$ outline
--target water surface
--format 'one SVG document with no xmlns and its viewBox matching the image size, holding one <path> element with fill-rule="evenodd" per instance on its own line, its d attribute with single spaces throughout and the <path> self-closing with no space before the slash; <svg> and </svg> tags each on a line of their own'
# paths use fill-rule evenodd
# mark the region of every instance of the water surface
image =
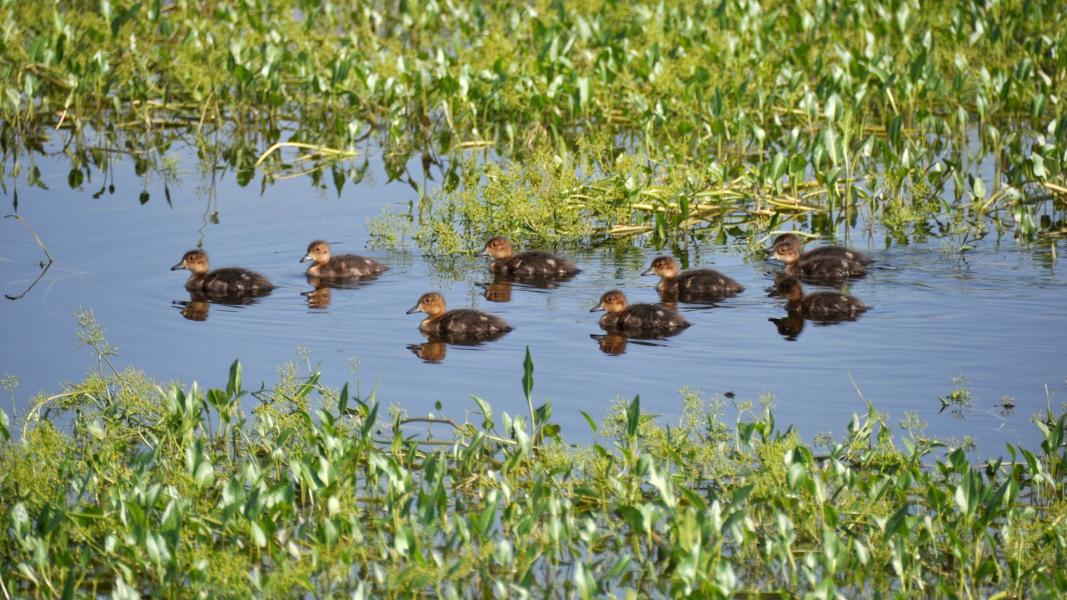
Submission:
<svg viewBox="0 0 1067 600">
<path fill-rule="evenodd" d="M 715 306 L 683 304 L 679 307 L 693 326 L 666 340 L 606 340 L 589 310 L 606 289 L 621 288 L 632 302 L 656 302 L 655 278 L 638 275 L 660 251 L 639 243 L 569 251 L 585 271 L 551 290 L 521 285 L 485 287 L 492 282 L 486 258 L 425 256 L 416 252 L 381 252 L 367 248 L 366 222 L 387 207 L 405 207 L 416 195 L 408 184 L 390 183 L 375 167 L 362 185 L 346 187 L 340 196 L 299 179 L 239 188 L 230 176 L 217 184 L 219 223 L 206 222 L 209 189 L 189 160 L 182 185 L 171 187 L 171 206 L 156 188 L 147 205 L 139 204 L 142 183 L 129 166 L 116 170 L 116 192 L 93 199 L 98 182 L 70 191 L 64 164 L 40 158 L 46 189 L 20 189 L 19 212 L 46 244 L 57 262 L 23 299 L 0 302 L 0 372 L 17 375 L 16 407 L 23 412 L 34 394 L 80 379 L 97 363 L 93 354 L 76 343 L 74 311 L 90 307 L 119 351 L 116 364 L 135 366 L 158 378 L 222 387 L 230 361 L 241 359 L 247 383 L 275 381 L 278 367 L 292 360 L 306 373 L 305 355 L 332 387 L 358 378 L 364 393 L 377 384 L 379 399 L 416 415 L 439 411 L 459 419 L 475 409 L 471 394 L 487 399 L 498 412 L 526 413 L 520 382 L 526 346 L 535 358 L 535 402 L 552 401 L 554 418 L 570 442 L 591 438 L 580 410 L 602 418 L 613 400 L 641 395 L 643 407 L 670 420 L 681 412 L 680 387 L 693 387 L 710 397 L 727 393 L 737 401 L 774 394 L 778 423 L 796 425 L 806 437 L 827 430 L 840 436 L 850 416 L 872 402 L 896 425 L 910 411 L 928 423 L 928 435 L 975 438 L 984 453 L 1000 453 L 1004 442 L 1035 444 L 1036 433 L 1028 418 L 1046 407 L 1047 391 L 1062 388 L 1067 369 L 1062 353 L 1067 318 L 1061 306 L 1067 283 L 1049 245 L 1031 246 L 989 236 L 960 258 L 943 239 L 887 248 L 881 235 L 855 236 L 849 242 L 878 260 L 868 277 L 851 283 L 848 291 L 875 307 L 856 321 L 825 326 L 810 323 L 784 337 L 770 319 L 786 316 L 781 302 L 765 293 L 780 265 L 747 256 L 736 248 L 695 241 L 681 250 L 690 266 L 714 267 L 739 280 L 748 290 Z M 215 266 L 244 266 L 265 273 L 278 287 L 270 295 L 244 306 L 197 302 L 182 288 L 187 272 L 168 269 L 201 239 Z M 417 326 L 421 315 L 404 314 L 424 291 L 441 290 L 451 308 L 472 307 L 499 314 L 516 330 L 485 345 L 426 346 Z M 375 281 L 313 293 L 299 262 L 309 241 L 318 238 L 331 241 L 335 253 L 363 253 L 392 267 Z M 23 225 L 9 219 L 0 222 L 0 285 L 5 294 L 20 294 L 37 275 L 40 251 Z M 947 395 L 961 374 L 972 394 L 972 408 L 961 415 L 942 409 L 938 397 Z M 1013 398 L 1015 410 L 1001 410 L 1003 396 Z"/>
</svg>

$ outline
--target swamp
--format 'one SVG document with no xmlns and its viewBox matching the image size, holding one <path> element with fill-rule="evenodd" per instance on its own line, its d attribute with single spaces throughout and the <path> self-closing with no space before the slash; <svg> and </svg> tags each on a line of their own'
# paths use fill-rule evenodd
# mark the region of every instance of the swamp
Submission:
<svg viewBox="0 0 1067 600">
<path fill-rule="evenodd" d="M 1067 4 L 1050 0 L 799 0 L 526 0 L 511 3 L 464 0 L 53 0 L 32 4 L 0 0 L 0 515 L 0 597 L 475 597 L 1058 598 L 1067 595 L 1067 366 L 1064 360 L 1067 226 Z M 814 257 L 784 265 L 771 246 L 791 232 L 810 250 L 839 244 L 872 259 L 846 276 L 818 277 Z M 735 282 L 731 292 L 699 297 L 657 290 L 656 257 L 671 257 L 678 270 L 713 269 Z M 483 250 L 494 235 L 507 237 L 528 264 L 574 261 L 577 274 L 529 278 L 506 273 Z M 386 266 L 379 274 L 344 278 L 316 272 L 312 240 Z M 253 269 L 271 282 L 254 293 L 218 293 L 200 282 L 254 281 L 246 270 L 197 273 L 191 250 L 208 253 L 211 266 Z M 474 337 L 444 329 L 432 291 L 470 323 L 505 321 L 509 328 Z M 591 313 L 608 290 L 624 291 L 632 312 Z M 860 309 L 844 313 L 810 310 L 818 297 Z M 804 280 L 801 299 L 782 298 L 788 274 Z M 615 328 L 627 313 L 649 317 L 648 329 Z M 685 328 L 654 328 L 674 310 Z"/>
</svg>

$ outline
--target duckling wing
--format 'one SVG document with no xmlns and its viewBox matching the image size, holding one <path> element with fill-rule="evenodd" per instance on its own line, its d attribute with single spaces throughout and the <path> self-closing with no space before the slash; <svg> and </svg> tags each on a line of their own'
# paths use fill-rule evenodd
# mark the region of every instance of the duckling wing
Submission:
<svg viewBox="0 0 1067 600">
<path fill-rule="evenodd" d="M 814 260 L 831 259 L 843 260 L 865 266 L 873 262 L 870 257 L 860 252 L 845 247 L 830 245 L 832 246 L 824 246 L 812 249 L 805 252 L 800 256 L 801 260 L 806 260 L 810 261 Z"/>
<path fill-rule="evenodd" d="M 320 270 L 323 276 L 346 277 L 367 277 L 379 274 L 387 270 L 386 266 L 371 259 L 357 255 L 348 254 L 332 257 L 326 267 Z"/>
<path fill-rule="evenodd" d="M 851 262 L 842 258 L 834 258 L 829 257 L 808 261 L 801 261 L 800 270 L 803 277 L 814 280 L 825 281 L 837 281 L 852 277 L 858 277 L 866 274 L 866 269 L 863 264 L 856 262 Z"/>
<path fill-rule="evenodd" d="M 237 295 L 258 293 L 272 290 L 273 286 L 263 275 L 246 269 L 229 267 L 215 270 L 207 274 L 203 280 L 202 287 L 204 291 L 216 294 L 233 294 Z"/>
<path fill-rule="evenodd" d="M 831 292 L 821 292 L 806 296 L 803 300 L 804 311 L 812 319 L 834 320 L 851 319 L 869 308 L 858 299 L 850 295 Z"/>
<path fill-rule="evenodd" d="M 617 327 L 625 331 L 647 331 L 680 329 L 690 324 L 676 312 L 659 305 L 647 304 L 633 304 L 620 313 L 617 319 Z"/>
<path fill-rule="evenodd" d="M 486 335 L 509 331 L 512 329 L 505 321 L 494 315 L 471 309 L 457 309 L 447 312 L 438 319 L 438 329 L 441 333 L 454 334 Z"/>
<path fill-rule="evenodd" d="M 525 251 L 507 260 L 507 267 L 509 272 L 517 276 L 527 276 L 531 277 L 542 276 L 564 276 L 576 274 L 579 270 L 574 262 L 551 253 L 540 251 Z"/>
<path fill-rule="evenodd" d="M 737 294 L 744 290 L 743 286 L 731 278 L 711 269 L 697 269 L 684 272 L 677 277 L 676 284 L 677 292 L 681 295 L 694 295 L 723 296 Z"/>
</svg>

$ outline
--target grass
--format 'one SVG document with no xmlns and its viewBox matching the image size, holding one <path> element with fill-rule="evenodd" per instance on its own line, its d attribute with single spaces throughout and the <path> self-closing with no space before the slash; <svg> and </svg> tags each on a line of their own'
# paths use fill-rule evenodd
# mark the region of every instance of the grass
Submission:
<svg viewBox="0 0 1067 600">
<path fill-rule="evenodd" d="M 101 370 L 54 396 L 38 398 L 16 441 L 0 426 L 0 511 L 6 530 L 0 541 L 0 580 L 5 595 L 20 597 L 95 595 L 168 597 L 323 596 L 387 597 L 548 596 L 552 597 L 739 596 L 1061 597 L 1066 591 L 1067 415 L 1047 411 L 1033 420 L 1038 434 L 1031 449 L 1007 445 L 1005 459 L 976 464 L 961 450 L 914 434 L 898 441 L 873 406 L 851 418 L 839 440 L 823 433 L 824 453 L 817 453 L 792 430 L 778 427 L 770 404 L 738 403 L 735 422 L 726 422 L 724 404 L 683 389 L 683 415 L 671 425 L 643 412 L 639 398 L 617 404 L 600 423 L 585 415 L 595 441 L 573 447 L 551 419 L 551 406 L 533 404 L 534 368 L 529 352 L 522 368 L 530 416 L 495 415 L 489 402 L 474 397 L 480 421 L 384 414 L 376 398 L 323 387 L 316 371 L 300 377 L 293 366 L 281 371 L 278 383 L 252 391 L 243 387 L 241 363 L 233 362 L 225 389 L 161 385 L 137 370 L 114 371 L 91 316 L 81 317 L 83 336 L 101 356 Z"/>
<path fill-rule="evenodd" d="M 663 240 L 695 228 L 711 227 L 710 235 L 743 236 L 813 212 L 824 214 L 822 235 L 832 235 L 862 207 L 892 208 L 889 220 L 931 221 L 931 207 L 944 203 L 977 221 L 1000 218 L 1026 240 L 1062 236 L 1063 218 L 1044 220 L 1051 200 L 1065 198 L 1067 57 L 1062 27 L 1067 8 L 1054 0 L 971 1 L 933 6 L 913 0 L 866 0 L 839 5 L 822 2 L 581 2 L 550 0 L 490 5 L 466 1 L 365 2 L 356 8 L 330 1 L 278 0 L 56 4 L 25 12 L 14 0 L 0 0 L 0 180 L 17 201 L 19 185 L 44 185 L 34 156 L 58 151 L 70 161 L 69 186 L 104 191 L 113 161 L 131 160 L 140 176 L 166 179 L 167 154 L 175 148 L 194 147 L 207 172 L 230 171 L 240 184 L 301 175 L 337 189 L 363 180 L 368 152 L 381 152 L 389 178 L 411 183 L 418 200 L 419 244 L 457 252 L 457 238 L 470 228 L 499 227 L 550 240 L 649 232 Z M 516 202 L 497 223 L 483 217 L 491 196 L 511 187 L 527 193 L 547 191 L 546 209 L 525 215 Z M 418 157 L 425 172 L 410 172 Z"/>
</svg>

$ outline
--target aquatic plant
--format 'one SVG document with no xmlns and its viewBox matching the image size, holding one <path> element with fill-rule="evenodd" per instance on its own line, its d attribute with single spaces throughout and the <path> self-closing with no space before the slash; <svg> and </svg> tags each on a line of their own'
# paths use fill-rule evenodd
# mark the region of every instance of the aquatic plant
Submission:
<svg viewBox="0 0 1067 600">
<path fill-rule="evenodd" d="M 1063 167 L 1067 146 L 1063 99 L 1067 68 L 1062 27 L 1067 8 L 1056 0 L 967 1 L 933 6 L 913 0 L 767 2 L 576 2 L 565 0 L 505 3 L 373 0 L 354 8 L 342 3 L 300 0 L 56 3 L 31 12 L 5 0 L 0 1 L 0 176 L 16 204 L 19 184 L 45 186 L 33 156 L 42 152 L 69 156 L 68 185 L 113 190 L 107 179 L 114 160 L 130 160 L 145 179 L 142 202 L 161 187 L 169 202 L 168 155 L 176 146 L 193 145 L 207 173 L 230 169 L 243 186 L 262 172 L 264 185 L 274 178 L 308 174 L 314 185 L 359 183 L 367 171 L 367 152 L 380 151 L 388 176 L 411 183 L 421 205 L 432 205 L 420 241 L 455 251 L 458 232 L 482 226 L 489 198 L 508 188 L 532 195 L 545 175 L 553 183 L 546 206 L 591 205 L 523 214 L 517 202 L 493 225 L 555 239 L 600 233 L 651 232 L 661 239 L 708 222 L 716 235 L 747 236 L 750 228 L 772 228 L 786 218 L 810 218 L 821 233 L 832 234 L 866 203 L 891 212 L 890 218 L 930 228 L 931 209 L 946 203 L 962 214 L 999 220 L 1027 239 L 1064 234 L 1062 215 L 1049 214 L 1049 199 L 1067 196 Z M 490 176 L 500 160 L 503 172 L 522 172 L 501 185 Z M 747 215 L 746 223 L 719 226 L 734 210 Z M 472 153 L 485 153 L 476 172 L 466 174 Z M 526 167 L 526 159 L 549 150 L 554 166 L 541 159 Z M 413 157 L 421 160 L 423 175 L 410 173 Z M 431 190 L 435 167 L 445 183 Z"/>
<path fill-rule="evenodd" d="M 1067 592 L 1065 415 L 1049 412 L 1034 421 L 1040 433 L 1032 449 L 1008 445 L 1006 458 L 975 465 L 961 449 L 895 439 L 873 406 L 852 418 L 840 440 L 819 456 L 793 431 L 779 429 L 769 406 L 755 411 L 745 402 L 734 427 L 722 422 L 723 406 L 686 389 L 683 417 L 673 426 L 642 412 L 639 398 L 620 405 L 600 425 L 587 416 L 595 440 L 587 446 L 568 446 L 547 405 L 533 407 L 533 363 L 527 355 L 522 382 L 531 417 L 495 415 L 489 403 L 475 397 L 482 422 L 458 422 L 443 416 L 383 418 L 377 398 L 324 387 L 317 372 L 299 378 L 291 368 L 273 388 L 245 389 L 240 362 L 232 363 L 225 388 L 161 386 L 137 371 L 102 371 L 50 398 L 41 397 L 23 422 L 21 438 L 0 444 L 0 580 L 4 594 L 21 597 L 90 595 L 186 597 L 311 594 L 318 596 L 674 596 L 729 597 L 756 594 L 821 597 L 893 594 L 961 597 L 1058 597 Z"/>
</svg>

